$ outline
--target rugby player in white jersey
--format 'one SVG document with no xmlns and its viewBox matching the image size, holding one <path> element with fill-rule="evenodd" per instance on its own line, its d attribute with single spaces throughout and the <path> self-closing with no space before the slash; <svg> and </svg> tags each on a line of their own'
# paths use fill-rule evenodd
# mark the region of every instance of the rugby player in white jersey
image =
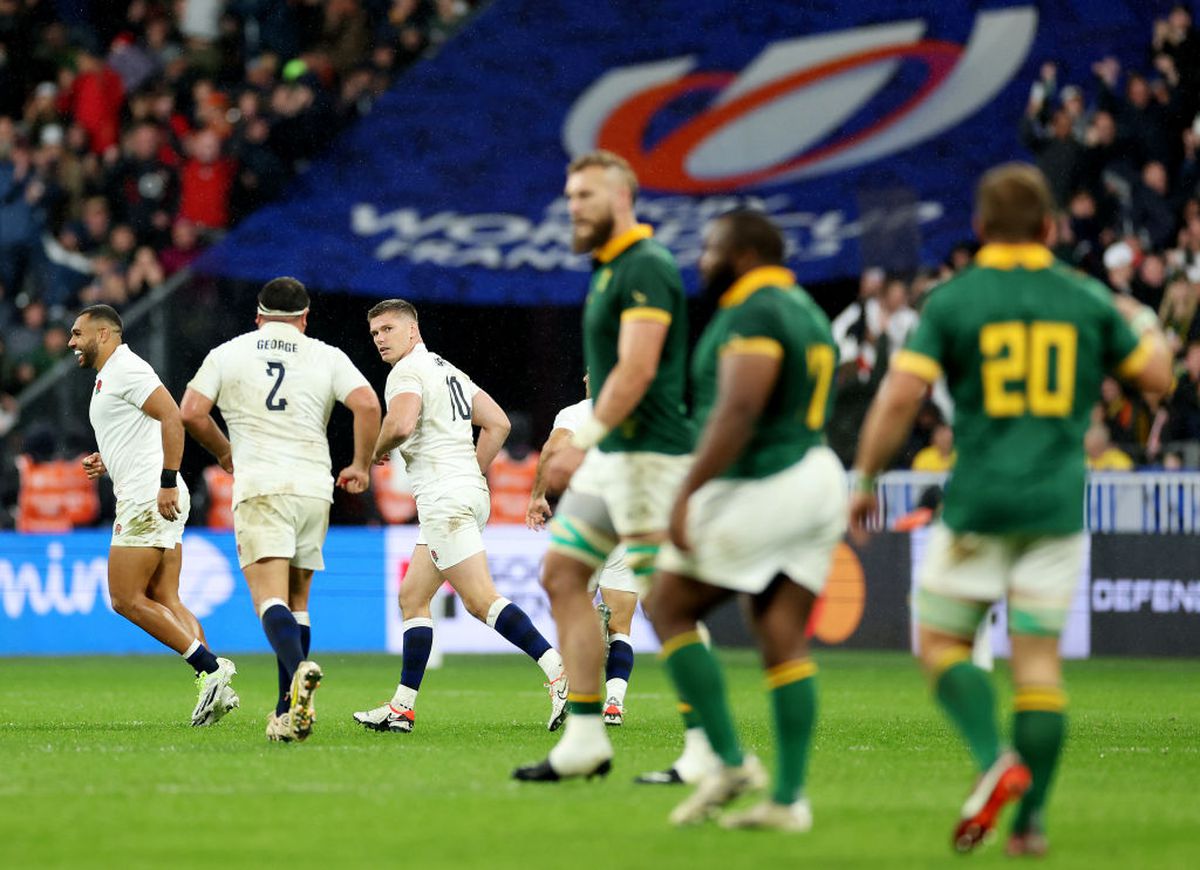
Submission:
<svg viewBox="0 0 1200 870">
<path fill-rule="evenodd" d="M 267 736 L 272 741 L 304 740 L 311 733 L 315 712 L 312 697 L 324 674 L 309 656 L 311 632 L 307 609 L 313 572 L 325 568 L 321 549 L 327 532 L 333 487 L 327 425 L 334 402 L 341 402 L 353 413 L 354 457 L 338 475 L 336 485 L 354 494 L 368 488 L 371 451 L 379 431 L 381 410 L 373 388 L 342 351 L 305 335 L 310 301 L 303 283 L 283 276 L 266 283 L 258 297 L 256 328 L 211 350 L 188 387 L 181 406 L 186 430 L 234 474 L 233 499 L 234 527 L 239 559 L 265 632 L 279 662 L 279 701 L 268 717 Z M 220 409 L 230 434 L 227 439 L 210 415 L 214 404 Z"/>
<path fill-rule="evenodd" d="M 566 717 L 567 683 L 561 657 L 518 606 L 498 594 L 491 577 L 481 534 L 491 509 L 485 473 L 509 433 L 510 423 L 500 406 L 455 366 L 427 349 L 420 335 L 416 309 L 405 300 L 391 299 L 376 304 L 368 313 L 369 331 L 383 361 L 392 366 L 385 389 L 386 415 L 374 452 L 375 461 L 384 461 L 397 447 L 405 463 L 417 505 L 420 530 L 411 561 L 400 587 L 399 604 L 404 619 L 401 679 L 390 702 L 370 710 L 354 713 L 354 720 L 370 730 L 411 733 L 415 720 L 414 705 L 430 653 L 433 636 L 430 602 L 443 581 L 451 584 L 469 613 L 534 659 L 545 674 L 552 706 L 548 729 L 554 732 Z M 473 439 L 473 426 L 481 427 L 477 444 Z"/>
<path fill-rule="evenodd" d="M 630 568 L 626 565 L 624 547 L 618 547 L 609 556 L 602 568 L 593 574 L 593 583 L 599 588 L 601 600 L 600 610 L 607 648 L 605 669 L 606 693 L 603 720 L 606 726 L 621 726 L 624 721 L 626 695 L 634 661 L 631 637 L 632 622 L 639 596 L 638 584 Z M 544 471 L 547 463 L 557 450 L 569 443 L 570 437 L 592 414 L 589 378 L 584 376 L 586 399 L 561 409 L 554 419 L 551 432 L 541 451 L 537 472 L 526 513 L 526 524 L 530 529 L 543 530 L 551 516 Z"/>
<path fill-rule="evenodd" d="M 207 647 L 201 624 L 179 599 L 179 582 L 182 559 L 182 536 L 190 505 L 188 490 L 177 478 L 185 443 L 179 408 L 150 365 L 123 343 L 121 317 L 108 305 L 93 305 L 82 310 L 73 324 L 69 344 L 82 368 L 94 368 L 97 374 L 88 412 L 99 450 L 82 460 L 89 478 L 110 474 L 118 504 L 108 561 L 109 593 L 115 611 L 185 658 L 196 673 L 199 693 L 191 718 L 192 726 L 212 725 L 239 702 L 229 684 L 237 669 L 229 659 L 215 657 Z"/>
</svg>

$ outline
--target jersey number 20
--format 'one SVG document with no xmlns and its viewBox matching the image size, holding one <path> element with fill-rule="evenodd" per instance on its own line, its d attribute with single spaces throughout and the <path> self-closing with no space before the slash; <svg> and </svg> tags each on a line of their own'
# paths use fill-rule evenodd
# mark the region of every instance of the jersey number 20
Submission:
<svg viewBox="0 0 1200 870">
<path fill-rule="evenodd" d="M 285 368 L 282 362 L 268 362 L 266 373 L 275 377 L 275 381 L 266 399 L 266 408 L 271 411 L 284 411 L 287 406 L 287 399 L 277 396 L 285 374 Z"/>
<path fill-rule="evenodd" d="M 1040 417 L 1068 417 L 1072 411 L 1075 389 L 1078 338 L 1076 327 L 1071 323 L 1037 321 L 1030 323 L 1010 321 L 985 325 L 980 331 L 979 346 L 983 361 L 981 367 L 984 411 L 990 417 L 996 418 L 1021 416 L 1027 413 Z"/>
</svg>

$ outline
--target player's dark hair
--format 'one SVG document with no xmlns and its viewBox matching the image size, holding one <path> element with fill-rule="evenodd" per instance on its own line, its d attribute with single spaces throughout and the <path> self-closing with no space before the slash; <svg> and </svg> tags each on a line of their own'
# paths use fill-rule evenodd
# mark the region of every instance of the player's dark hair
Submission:
<svg viewBox="0 0 1200 870">
<path fill-rule="evenodd" d="M 308 308 L 310 304 L 310 297 L 304 285 L 298 280 L 292 277 L 280 277 L 271 280 L 264 285 L 257 298 L 258 304 L 263 308 L 275 311 L 298 312 Z"/>
<path fill-rule="evenodd" d="M 118 333 L 123 333 L 123 322 L 119 314 L 112 306 L 105 304 L 94 304 L 86 307 L 79 312 L 79 316 L 88 316 L 89 318 L 107 323 Z"/>
<path fill-rule="evenodd" d="M 744 209 L 738 209 L 720 215 L 719 219 L 728 226 L 730 247 L 735 251 L 753 251 L 763 265 L 783 265 L 785 254 L 785 242 L 782 234 L 770 219 L 760 212 Z"/>
<path fill-rule="evenodd" d="M 1040 170 L 1030 164 L 1011 162 L 993 168 L 984 175 L 979 185 L 976 198 L 976 220 L 983 240 L 1010 243 L 1043 242 L 1047 218 L 1053 213 L 1054 204 L 1046 179 Z"/>
<path fill-rule="evenodd" d="M 373 306 L 367 313 L 368 321 L 384 314 L 390 313 L 411 318 L 414 322 L 418 321 L 418 316 L 415 307 L 408 301 L 394 298 L 382 301 Z"/>
</svg>

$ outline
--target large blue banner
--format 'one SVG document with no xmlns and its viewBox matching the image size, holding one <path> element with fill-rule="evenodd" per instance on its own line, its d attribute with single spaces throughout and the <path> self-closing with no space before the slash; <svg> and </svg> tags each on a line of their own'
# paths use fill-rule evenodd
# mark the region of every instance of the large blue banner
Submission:
<svg viewBox="0 0 1200 870">
<path fill-rule="evenodd" d="M 582 299 L 586 261 L 571 254 L 569 224 L 561 192 L 568 159 L 601 146 L 622 154 L 635 166 L 645 190 L 638 211 L 689 270 L 698 258 L 701 227 L 709 216 L 742 204 L 770 212 L 788 233 L 791 263 L 804 281 L 855 275 L 863 264 L 901 268 L 937 262 L 969 235 L 972 186 L 985 167 L 1021 155 L 1015 132 L 1041 61 L 1058 60 L 1061 83 L 1090 84 L 1090 64 L 1109 52 L 1144 66 L 1154 12 L 1165 12 L 1168 2 L 1066 0 L 966 2 L 939 0 L 859 0 L 853 3 L 735 3 L 676 0 L 549 4 L 535 0 L 497 0 L 435 58 L 419 64 L 297 184 L 287 199 L 252 216 L 200 262 L 203 271 L 255 280 L 291 273 L 315 287 L 447 302 L 566 305 Z"/>
<path fill-rule="evenodd" d="M 158 642 L 112 611 L 107 586 L 107 558 L 111 533 L 108 529 L 80 531 L 61 535 L 24 535 L 0 532 L 0 654 L 140 653 L 165 651 Z M 318 646 L 324 650 L 379 651 L 386 646 L 387 614 L 383 535 L 376 529 L 337 529 L 330 532 L 323 550 L 328 569 L 316 576 L 310 600 L 311 618 L 320 631 Z M 269 651 L 238 563 L 233 533 L 208 533 L 189 530 L 185 536 L 180 591 L 183 601 L 201 621 L 212 647 L 219 651 Z"/>
</svg>

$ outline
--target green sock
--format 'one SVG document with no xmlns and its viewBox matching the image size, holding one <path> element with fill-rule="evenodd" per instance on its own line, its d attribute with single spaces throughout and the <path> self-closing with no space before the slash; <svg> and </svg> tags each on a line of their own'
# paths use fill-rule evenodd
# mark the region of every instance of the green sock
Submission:
<svg viewBox="0 0 1200 870">
<path fill-rule="evenodd" d="M 686 730 L 703 727 L 703 721 L 698 711 L 693 707 L 685 702 L 679 701 L 679 709 Z"/>
<path fill-rule="evenodd" d="M 1066 728 L 1065 697 L 1061 689 L 1054 687 L 1021 687 L 1017 692 L 1014 703 L 1014 747 L 1031 771 L 1032 783 L 1019 805 L 1013 823 L 1013 833 L 1022 833 L 1032 830 L 1043 830 L 1041 817 L 1064 741 Z"/>
<path fill-rule="evenodd" d="M 955 662 L 940 673 L 935 682 L 936 697 L 967 743 L 972 757 L 981 771 L 985 771 L 999 758 L 1000 742 L 996 719 L 994 690 L 988 675 L 966 659 Z"/>
<path fill-rule="evenodd" d="M 810 659 L 799 659 L 768 669 L 767 676 L 774 716 L 775 736 L 778 750 L 776 782 L 772 798 L 777 803 L 787 805 L 794 803 L 803 793 L 808 755 L 817 715 L 816 666 Z"/>
<path fill-rule="evenodd" d="M 743 758 L 728 706 L 721 670 L 711 650 L 703 644 L 697 632 L 689 632 L 665 642 L 662 653 L 669 673 L 681 698 L 698 714 L 712 748 L 725 763 L 732 766 L 741 765 Z"/>
<path fill-rule="evenodd" d="M 568 697 L 567 708 L 569 715 L 592 715 L 599 716 L 602 711 L 601 695 L 585 695 L 569 692 Z"/>
</svg>

